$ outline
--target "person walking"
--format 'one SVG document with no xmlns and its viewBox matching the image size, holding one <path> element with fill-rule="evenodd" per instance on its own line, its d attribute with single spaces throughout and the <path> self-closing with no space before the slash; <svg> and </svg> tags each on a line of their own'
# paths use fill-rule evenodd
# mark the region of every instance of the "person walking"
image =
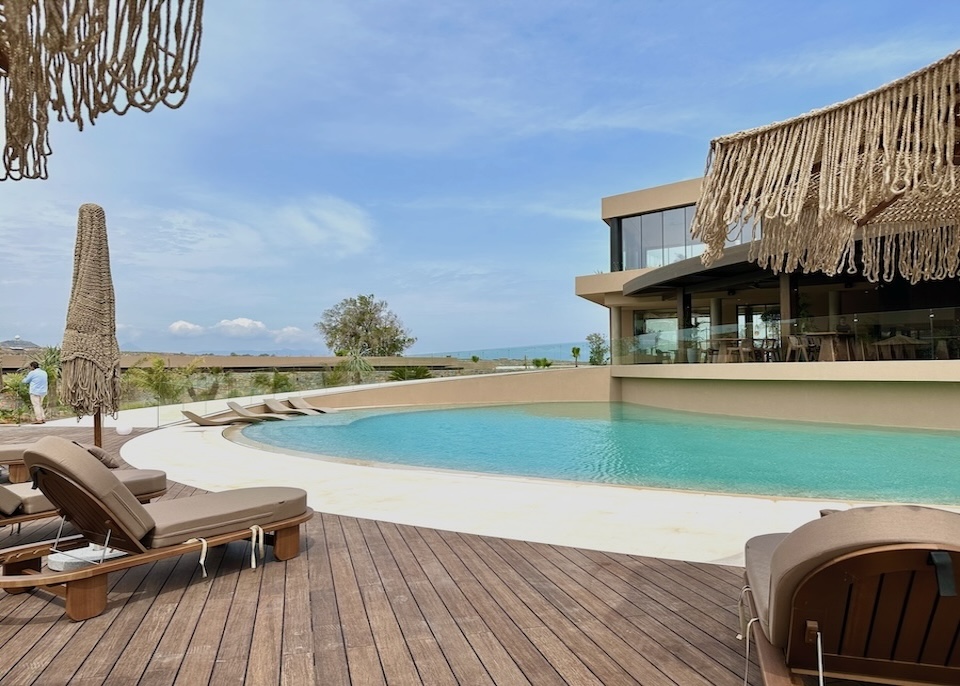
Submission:
<svg viewBox="0 0 960 686">
<path fill-rule="evenodd" d="M 48 375 L 46 371 L 40 368 L 38 361 L 31 361 L 29 364 L 31 370 L 24 378 L 22 383 L 29 385 L 29 392 L 32 405 L 35 416 L 34 424 L 41 424 L 45 423 L 45 415 L 43 406 L 43 402 L 48 390 Z"/>
</svg>

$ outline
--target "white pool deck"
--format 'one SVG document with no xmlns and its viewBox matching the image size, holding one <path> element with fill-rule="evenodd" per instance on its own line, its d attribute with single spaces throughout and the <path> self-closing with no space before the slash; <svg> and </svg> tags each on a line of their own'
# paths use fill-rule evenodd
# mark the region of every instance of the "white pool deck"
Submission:
<svg viewBox="0 0 960 686">
<path fill-rule="evenodd" d="M 721 495 L 437 471 L 417 468 L 387 467 L 319 459 L 256 449 L 224 438 L 224 429 L 178 424 L 144 434 L 124 444 L 121 457 L 136 467 L 164 469 L 170 479 L 209 491 L 261 485 L 299 486 L 308 492 L 310 506 L 317 511 L 469 533 L 646 556 L 742 566 L 744 541 L 757 534 L 791 530 L 818 516 L 821 508 L 843 509 L 865 503 Z M 117 420 L 107 419 L 104 431 L 115 431 L 117 426 L 156 426 L 157 409 L 123 411 Z M 77 426 L 76 419 L 48 422 L 47 426 Z"/>
</svg>

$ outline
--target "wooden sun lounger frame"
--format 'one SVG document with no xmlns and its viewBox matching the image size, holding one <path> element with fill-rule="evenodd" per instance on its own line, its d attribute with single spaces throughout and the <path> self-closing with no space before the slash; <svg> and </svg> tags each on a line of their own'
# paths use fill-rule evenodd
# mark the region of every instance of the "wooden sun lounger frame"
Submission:
<svg viewBox="0 0 960 686">
<path fill-rule="evenodd" d="M 6 466 L 8 471 L 8 478 L 10 483 L 23 483 L 29 481 L 29 474 L 26 466 L 22 460 L 17 460 L 13 458 L 9 458 L 0 462 L 0 465 Z"/>
<path fill-rule="evenodd" d="M 757 621 L 751 625 L 764 685 L 768 686 L 803 686 L 801 674 L 817 674 L 817 630 L 823 638 L 825 676 L 878 683 L 911 686 L 960 684 L 960 596 L 942 596 L 935 567 L 931 562 L 931 552 L 942 551 L 952 555 L 953 562 L 960 563 L 960 542 L 955 548 L 925 544 L 902 544 L 871 547 L 838 556 L 812 571 L 797 587 L 791 607 L 789 638 L 786 653 L 769 642 Z M 751 616 L 758 616 L 751 594 L 747 593 Z M 960 564 L 955 565 L 953 581 L 956 585 Z"/>
<path fill-rule="evenodd" d="M 81 533 L 55 542 L 46 542 L 0 550 L 0 562 L 3 568 L 0 587 L 9 593 L 21 593 L 36 589 L 43 590 L 64 598 L 66 613 L 71 620 L 80 621 L 99 615 L 107 608 L 107 578 L 109 573 L 202 549 L 202 542 L 184 543 L 149 550 L 119 522 L 113 521 L 109 510 L 102 501 L 77 482 L 61 474 L 45 469 L 35 469 L 33 474 L 50 500 L 61 502 L 69 514 L 68 518 Z M 112 559 L 80 569 L 60 572 L 42 571 L 42 557 L 55 551 L 65 551 L 81 547 L 93 543 L 128 552 L 127 556 Z M 300 553 L 300 525 L 312 519 L 313 511 L 308 507 L 303 514 L 291 518 L 263 524 L 265 543 L 272 546 L 276 560 L 289 560 Z M 250 528 L 206 537 L 207 546 L 212 547 L 251 537 Z"/>
</svg>

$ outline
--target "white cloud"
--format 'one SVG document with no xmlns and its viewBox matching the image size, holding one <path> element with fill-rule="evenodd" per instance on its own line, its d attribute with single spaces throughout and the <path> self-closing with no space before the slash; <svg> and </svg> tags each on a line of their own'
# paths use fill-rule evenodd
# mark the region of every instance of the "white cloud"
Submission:
<svg viewBox="0 0 960 686">
<path fill-rule="evenodd" d="M 316 336 L 315 332 L 309 332 L 295 326 L 287 326 L 272 332 L 273 336 L 273 341 L 278 344 L 290 344 L 316 340 Z"/>
<path fill-rule="evenodd" d="M 205 330 L 204 327 L 183 320 L 179 320 L 169 325 L 168 329 L 171 334 L 179 336 L 194 336 L 202 334 Z"/>
<path fill-rule="evenodd" d="M 219 333 L 229 337 L 246 338 L 257 337 L 269 333 L 269 331 L 263 322 L 243 317 L 239 317 L 232 320 L 222 320 L 212 327 Z"/>
<path fill-rule="evenodd" d="M 839 46 L 834 49 L 811 49 L 799 54 L 795 53 L 772 59 L 761 59 L 743 68 L 744 80 L 751 81 L 758 77 L 771 80 L 784 80 L 791 82 L 814 80 L 818 83 L 828 80 L 845 80 L 863 75 L 882 73 L 893 73 L 902 76 L 954 51 L 956 43 L 911 37 L 902 37 L 890 40 Z M 881 87 L 884 83 L 878 82 L 870 89 Z M 860 94 L 851 92 L 850 98 Z"/>
<path fill-rule="evenodd" d="M 277 210 L 269 220 L 281 233 L 286 231 L 301 242 L 323 247 L 340 257 L 364 252 L 373 242 L 372 220 L 363 209 L 345 200 L 331 196 L 316 196 L 303 199 L 296 203 L 291 203 Z"/>
</svg>

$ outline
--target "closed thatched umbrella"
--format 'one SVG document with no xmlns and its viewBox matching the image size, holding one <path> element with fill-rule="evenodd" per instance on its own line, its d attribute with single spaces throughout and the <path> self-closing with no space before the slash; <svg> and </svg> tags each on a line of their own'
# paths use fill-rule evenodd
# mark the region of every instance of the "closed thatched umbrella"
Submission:
<svg viewBox="0 0 960 686">
<path fill-rule="evenodd" d="M 111 275 L 104 209 L 94 204 L 83 204 L 79 210 L 73 280 L 61 353 L 61 392 L 63 401 L 72 407 L 78 418 L 85 415 L 93 415 L 95 432 L 94 441 L 97 446 L 102 446 L 101 414 L 117 414 L 120 397 L 120 355 L 116 338 L 115 301 Z"/>
</svg>

